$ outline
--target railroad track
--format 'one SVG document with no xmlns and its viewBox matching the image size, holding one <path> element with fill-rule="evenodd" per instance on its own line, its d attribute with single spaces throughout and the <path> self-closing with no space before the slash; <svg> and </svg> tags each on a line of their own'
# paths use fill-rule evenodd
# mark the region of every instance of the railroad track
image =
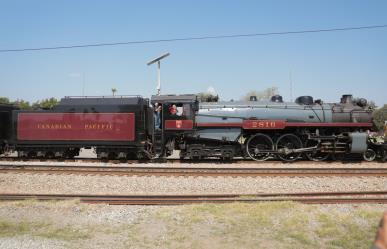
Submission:
<svg viewBox="0 0 387 249">
<path fill-rule="evenodd" d="M 337 204 L 372 203 L 387 204 L 387 191 L 369 191 L 365 192 L 326 192 L 304 193 L 284 193 L 244 195 L 231 194 L 215 195 L 71 195 L 49 194 L 0 194 L 0 201 L 15 201 L 35 199 L 40 201 L 57 200 L 68 200 L 79 199 L 81 203 L 98 204 L 123 205 L 176 205 L 202 203 L 224 203 L 239 202 L 250 203 L 268 201 L 272 202 L 277 201 L 292 201 L 310 204 Z"/>
<path fill-rule="evenodd" d="M 95 163 L 128 164 L 138 164 L 161 163 L 166 163 L 179 164 L 183 163 L 188 164 L 205 164 L 209 163 L 214 164 L 255 164 L 292 164 L 287 162 L 275 160 L 270 160 L 259 162 L 250 159 L 236 158 L 231 160 L 223 161 L 219 159 L 215 158 L 210 158 L 198 160 L 192 160 L 186 159 L 182 160 L 177 158 L 157 159 L 149 160 L 104 160 L 96 158 L 86 158 L 60 159 L 33 158 L 21 158 L 17 157 L 1 156 L 0 161 L 7 162 L 51 162 L 82 163 Z M 370 163 L 358 158 L 350 158 L 341 161 L 343 163 L 353 163 L 353 162 L 365 164 Z M 330 160 L 319 162 L 312 161 L 308 160 L 303 160 L 301 159 L 296 162 L 298 164 L 303 163 L 308 164 L 323 163 L 340 162 L 340 161 L 330 161 Z"/>
<path fill-rule="evenodd" d="M 91 163 L 105 163 L 118 164 L 122 163 L 131 164 L 136 164 L 141 163 L 139 164 L 156 163 L 166 163 L 164 162 L 171 163 L 212 163 L 221 164 L 228 163 L 226 164 L 239 163 L 250 163 L 254 164 L 258 162 L 248 159 L 244 159 L 242 158 L 225 161 L 219 160 L 221 159 L 212 158 L 197 160 L 190 160 L 186 159 L 182 160 L 177 158 L 173 158 L 161 159 L 158 158 L 150 160 L 142 160 L 136 159 L 130 160 L 124 159 L 126 160 L 110 160 L 94 158 L 84 158 L 80 157 L 69 159 L 58 159 L 36 158 L 27 158 L 13 157 L 1 156 L 0 161 L 19 162 L 68 162 Z M 269 161 L 272 162 L 274 161 Z"/>
<path fill-rule="evenodd" d="M 61 174 L 99 175 L 140 176 L 210 176 L 214 177 L 219 176 L 244 177 L 263 177 L 274 176 L 278 177 L 282 176 L 303 177 L 322 177 L 329 176 L 352 177 L 370 176 L 379 177 L 387 177 L 387 168 L 243 168 L 227 167 L 223 168 L 193 167 L 134 167 L 100 166 L 77 166 L 49 165 L 45 166 L 41 165 L 18 165 L 0 164 L 0 173 L 32 173 Z"/>
<path fill-rule="evenodd" d="M 0 156 L 0 161 L 7 162 L 58 162 L 75 163 L 73 162 L 80 163 L 110 163 L 114 164 L 125 163 L 129 164 L 140 163 L 148 163 L 153 161 L 145 160 L 104 160 L 96 158 L 81 158 L 83 157 L 68 159 L 58 159 L 52 158 L 54 159 L 40 158 L 24 158 L 16 157 Z M 171 159 L 171 163 L 177 162 L 180 160 L 176 159 Z"/>
</svg>

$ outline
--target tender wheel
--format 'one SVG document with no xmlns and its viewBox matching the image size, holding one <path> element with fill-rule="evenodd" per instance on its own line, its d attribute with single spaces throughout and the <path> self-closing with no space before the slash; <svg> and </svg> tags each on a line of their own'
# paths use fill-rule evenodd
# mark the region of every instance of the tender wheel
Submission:
<svg viewBox="0 0 387 249">
<path fill-rule="evenodd" d="M 368 161 L 372 161 L 375 160 L 376 156 L 376 152 L 372 149 L 367 149 L 363 154 L 363 156 L 364 160 Z"/>
<path fill-rule="evenodd" d="M 299 137 L 293 134 L 285 134 L 278 138 L 278 139 L 276 143 L 276 150 L 279 152 L 278 155 L 279 158 L 284 161 L 291 162 L 296 160 L 300 157 L 302 153 L 300 152 L 292 152 L 292 150 L 297 149 L 303 148 L 303 145 Z"/>
<path fill-rule="evenodd" d="M 246 143 L 246 151 L 250 158 L 251 158 L 256 161 L 264 161 L 266 160 L 270 157 L 271 153 L 274 149 L 274 147 L 272 139 L 268 136 L 264 134 L 256 134 L 248 139 Z"/>
<path fill-rule="evenodd" d="M 387 160 L 387 152 L 384 152 L 382 155 L 381 160 L 382 162 L 386 162 Z"/>
<path fill-rule="evenodd" d="M 45 156 L 47 159 L 51 159 L 55 158 L 55 153 L 51 151 L 47 151 L 49 152 L 46 152 Z"/>
<path fill-rule="evenodd" d="M 65 153 L 65 157 L 68 159 L 72 159 L 76 156 L 79 156 L 80 149 L 78 148 L 69 148 Z"/>
<path fill-rule="evenodd" d="M 35 158 L 37 155 L 38 154 L 34 151 L 28 151 L 27 156 L 29 158 Z"/>
<path fill-rule="evenodd" d="M 114 152 L 108 152 L 108 159 L 111 160 L 116 160 L 117 158 L 117 154 Z"/>
<path fill-rule="evenodd" d="M 306 148 L 311 147 L 315 147 L 317 144 L 317 149 L 313 150 L 314 151 L 306 152 L 305 154 L 308 159 L 312 161 L 323 161 L 327 159 L 328 159 L 330 154 L 328 153 L 321 152 L 321 148 L 319 148 L 319 144 L 318 141 L 312 140 L 307 140 L 305 144 L 305 146 Z"/>
</svg>

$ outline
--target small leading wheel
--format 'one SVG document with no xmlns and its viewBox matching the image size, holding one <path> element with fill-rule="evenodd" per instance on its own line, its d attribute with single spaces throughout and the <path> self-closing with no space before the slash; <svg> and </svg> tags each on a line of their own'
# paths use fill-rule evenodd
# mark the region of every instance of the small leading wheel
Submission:
<svg viewBox="0 0 387 249">
<path fill-rule="evenodd" d="M 317 146 L 317 148 L 311 151 L 305 152 L 306 157 L 310 160 L 313 161 L 322 161 L 327 160 L 330 154 L 328 153 L 321 152 L 321 149 L 319 145 L 319 142 L 315 140 L 307 140 L 305 144 L 305 148 L 313 147 Z"/>
<path fill-rule="evenodd" d="M 384 151 L 382 154 L 381 160 L 382 162 L 386 162 L 387 160 L 387 151 Z"/>
<path fill-rule="evenodd" d="M 250 158 L 251 158 L 256 161 L 263 161 L 267 160 L 270 156 L 274 149 L 274 147 L 272 139 L 268 136 L 264 134 L 257 134 L 252 136 L 247 140 L 246 145 L 246 151 Z"/>
<path fill-rule="evenodd" d="M 278 139 L 276 143 L 276 149 L 278 153 L 278 157 L 282 160 L 287 162 L 291 162 L 296 160 L 300 157 L 302 153 L 300 152 L 292 152 L 294 151 L 292 150 L 304 148 L 302 142 L 298 136 L 288 133 L 290 134 L 285 134 L 278 138 Z"/>
<path fill-rule="evenodd" d="M 363 156 L 364 160 L 369 161 L 369 162 L 375 160 L 376 156 L 376 152 L 372 149 L 367 149 L 363 154 Z"/>
</svg>

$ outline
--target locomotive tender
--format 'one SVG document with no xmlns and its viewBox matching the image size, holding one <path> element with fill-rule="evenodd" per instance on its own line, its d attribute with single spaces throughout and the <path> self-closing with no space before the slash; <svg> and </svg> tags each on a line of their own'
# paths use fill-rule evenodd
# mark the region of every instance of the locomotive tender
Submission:
<svg viewBox="0 0 387 249">
<path fill-rule="evenodd" d="M 324 160 L 331 156 L 339 157 L 349 153 L 362 154 L 366 160 L 374 160 L 378 155 L 386 159 L 386 147 L 370 145 L 368 133 L 372 128 L 372 113 L 365 99 L 353 99 L 351 95 L 344 95 L 339 103 L 323 103 L 319 100 L 315 101 L 309 96 L 298 97 L 295 102 L 283 102 L 281 96 L 273 96 L 270 101 L 262 101 L 227 102 L 199 102 L 196 95 L 156 95 L 149 100 L 138 96 L 94 97 L 65 97 L 51 110 L 27 111 L 15 110 L 9 106 L 0 106 L 0 133 L 1 137 L 0 152 L 9 151 L 17 151 L 20 157 L 57 158 L 71 158 L 78 155 L 81 148 L 94 148 L 99 159 L 165 158 L 172 154 L 173 150 L 180 150 L 180 157 L 199 160 L 208 157 L 218 157 L 228 160 L 238 156 L 260 161 L 275 157 L 285 161 L 295 161 L 304 155 L 311 160 Z M 162 107 L 160 114 L 160 127 L 155 127 L 153 107 L 156 103 Z"/>
<path fill-rule="evenodd" d="M 11 132 L 3 143 L 10 149 L 18 152 L 18 157 L 33 158 L 72 158 L 79 155 L 80 148 L 95 148 L 98 158 L 115 158 L 120 159 L 141 157 L 145 153 L 144 148 L 152 135 L 153 128 L 151 120 L 153 119 L 153 111 L 150 107 L 148 100 L 138 96 L 117 98 L 107 97 L 67 97 L 62 99 L 58 105 L 49 110 L 28 111 L 24 110 L 12 110 Z"/>
</svg>

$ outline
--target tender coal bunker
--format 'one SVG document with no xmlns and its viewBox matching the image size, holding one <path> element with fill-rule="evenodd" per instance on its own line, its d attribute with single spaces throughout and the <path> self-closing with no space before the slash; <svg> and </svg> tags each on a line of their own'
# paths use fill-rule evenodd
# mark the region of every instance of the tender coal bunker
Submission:
<svg viewBox="0 0 387 249">
<path fill-rule="evenodd" d="M 311 105 L 315 102 L 313 102 L 313 97 L 311 96 L 302 96 L 298 97 L 295 101 L 297 104 L 306 105 Z"/>
<path fill-rule="evenodd" d="M 120 96 L 114 97 L 68 97 L 62 98 L 58 105 L 53 108 L 53 112 L 68 112 L 91 113 L 100 113 L 107 112 L 111 113 L 122 112 L 128 112 L 128 108 L 133 109 L 141 110 L 141 106 L 145 104 L 146 100 L 141 97 L 137 96 L 132 97 Z"/>
</svg>

